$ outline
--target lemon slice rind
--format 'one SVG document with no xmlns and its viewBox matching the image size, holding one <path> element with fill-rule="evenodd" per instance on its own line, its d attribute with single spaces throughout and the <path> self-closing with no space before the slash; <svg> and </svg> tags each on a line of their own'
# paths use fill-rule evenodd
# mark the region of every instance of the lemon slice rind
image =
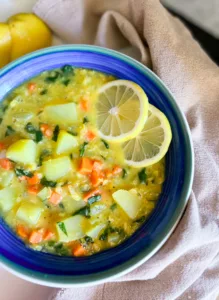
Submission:
<svg viewBox="0 0 219 300">
<path fill-rule="evenodd" d="M 149 117 L 145 124 L 145 125 L 141 133 L 133 139 L 130 140 L 126 142 L 122 145 L 124 153 L 126 163 L 131 166 L 136 167 L 146 167 L 154 164 L 161 160 L 165 155 L 167 152 L 172 138 L 172 134 L 170 125 L 168 120 L 164 114 L 158 109 L 152 105 L 150 103 L 149 105 Z M 146 157 L 146 153 L 144 152 L 145 148 L 144 148 L 142 143 L 150 143 L 150 137 L 148 141 L 145 137 L 143 139 L 143 135 L 146 135 L 145 134 L 144 130 L 146 125 L 150 120 L 151 115 L 155 117 L 155 119 L 159 120 L 161 124 L 150 128 L 151 131 L 155 129 L 156 130 L 160 131 L 159 128 L 164 130 L 163 131 L 164 135 L 162 143 L 160 147 L 158 147 L 156 144 L 155 147 L 159 148 L 159 151 L 157 154 L 149 158 L 147 158 L 137 161 L 133 159 L 127 158 L 127 154 L 126 152 L 128 148 L 131 145 L 133 145 L 132 158 L 135 156 L 135 151 L 139 156 L 144 154 Z M 152 138 L 152 133 L 151 136 Z M 154 140 L 154 135 L 153 138 Z"/>
</svg>

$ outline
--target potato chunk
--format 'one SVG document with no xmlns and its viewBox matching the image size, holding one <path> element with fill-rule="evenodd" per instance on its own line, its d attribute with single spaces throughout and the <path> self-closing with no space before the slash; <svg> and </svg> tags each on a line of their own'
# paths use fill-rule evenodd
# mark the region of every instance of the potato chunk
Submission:
<svg viewBox="0 0 219 300">
<path fill-rule="evenodd" d="M 74 148 L 78 145 L 77 139 L 73 136 L 67 132 L 63 130 L 61 130 L 58 136 L 56 152 L 58 154 L 67 154 L 71 153 Z"/>
<path fill-rule="evenodd" d="M 73 214 L 74 213 L 85 206 L 86 206 L 86 202 L 82 200 L 77 201 L 75 200 L 70 196 L 65 196 L 62 201 L 63 204 L 65 208 L 65 211 L 70 214 Z"/>
<path fill-rule="evenodd" d="M 29 202 L 23 202 L 20 206 L 17 212 L 16 216 L 21 220 L 30 225 L 35 225 L 38 221 L 40 217 L 43 210 L 43 207 L 38 204 L 33 203 Z"/>
<path fill-rule="evenodd" d="M 68 104 L 53 105 L 45 107 L 44 112 L 42 117 L 46 120 L 55 123 L 53 124 L 64 125 L 69 125 L 74 124 L 77 120 L 77 111 L 76 104 L 74 103 L 66 103 Z"/>
<path fill-rule="evenodd" d="M 0 185 L 3 187 L 9 186 L 11 183 L 15 175 L 15 173 L 13 171 L 9 170 L 1 170 L 0 173 Z"/>
<path fill-rule="evenodd" d="M 19 163 L 27 164 L 31 164 L 35 163 L 36 159 L 37 150 L 36 149 L 36 145 L 32 140 L 26 139 L 22 139 L 12 144 L 8 149 L 6 153 L 6 156 L 7 158 Z"/>
<path fill-rule="evenodd" d="M 91 227 L 86 231 L 86 235 L 94 239 L 97 238 L 101 230 L 106 227 L 106 224 L 93 224 L 95 225 L 91 225 Z"/>
<path fill-rule="evenodd" d="M 72 170 L 72 164 L 70 159 L 68 156 L 64 156 L 59 158 L 49 160 L 44 162 L 43 165 L 43 173 L 47 180 L 55 181 L 63 177 L 69 172 Z"/>
<path fill-rule="evenodd" d="M 17 195 L 17 190 L 15 188 L 9 187 L 3 188 L 5 189 L 0 190 L 0 206 L 3 212 L 6 212 L 12 209 L 16 201 Z"/>
<path fill-rule="evenodd" d="M 112 195 L 114 199 L 118 204 L 131 219 L 135 219 L 140 209 L 142 204 L 142 200 L 136 195 L 135 194 L 125 190 L 119 190 L 112 194 Z"/>
<path fill-rule="evenodd" d="M 87 221 L 86 218 L 80 215 L 77 215 L 66 219 L 62 221 L 57 223 L 56 226 L 58 233 L 60 243 L 61 242 L 68 242 L 76 240 L 81 238 L 85 236 L 85 229 Z"/>
</svg>

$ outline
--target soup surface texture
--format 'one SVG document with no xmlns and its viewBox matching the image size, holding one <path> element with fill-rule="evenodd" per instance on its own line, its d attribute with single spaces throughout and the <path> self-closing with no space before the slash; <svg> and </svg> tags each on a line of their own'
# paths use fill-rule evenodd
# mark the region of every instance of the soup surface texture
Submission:
<svg viewBox="0 0 219 300">
<path fill-rule="evenodd" d="M 87 256 L 118 245 L 134 233 L 152 212 L 160 195 L 165 175 L 165 163 L 164 159 L 153 165 L 146 168 L 135 168 L 128 166 L 125 162 L 121 145 L 117 143 L 108 142 L 100 138 L 95 125 L 96 121 L 95 103 L 97 99 L 98 89 L 108 82 L 115 80 L 112 76 L 91 70 L 65 66 L 60 69 L 45 72 L 16 88 L 1 105 L 0 146 L 0 213 L 7 223 L 25 243 L 34 249 L 60 255 Z"/>
</svg>

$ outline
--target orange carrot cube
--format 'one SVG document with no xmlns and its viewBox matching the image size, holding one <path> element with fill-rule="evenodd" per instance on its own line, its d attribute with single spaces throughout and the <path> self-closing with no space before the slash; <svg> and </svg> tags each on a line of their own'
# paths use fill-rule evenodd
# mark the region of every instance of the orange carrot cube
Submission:
<svg viewBox="0 0 219 300">
<path fill-rule="evenodd" d="M 91 174 L 93 167 L 93 160 L 91 160 L 91 159 L 87 157 L 83 157 L 80 162 L 79 167 L 79 172 L 82 174 L 86 175 Z"/>
<path fill-rule="evenodd" d="M 5 158 L 1 158 L 0 161 L 0 165 L 3 169 L 8 170 L 13 169 L 13 164 L 9 159 Z"/>
<path fill-rule="evenodd" d="M 62 196 L 58 193 L 54 191 L 51 193 L 51 195 L 48 201 L 51 203 L 56 206 L 57 205 L 61 202 L 62 198 Z"/>
<path fill-rule="evenodd" d="M 30 233 L 29 242 L 32 244 L 38 244 L 42 242 L 43 238 L 43 232 L 40 230 L 33 230 L 31 234 Z"/>
<path fill-rule="evenodd" d="M 29 83 L 28 84 L 28 90 L 30 93 L 34 92 L 34 91 L 36 88 L 36 84 L 31 82 Z"/>
</svg>

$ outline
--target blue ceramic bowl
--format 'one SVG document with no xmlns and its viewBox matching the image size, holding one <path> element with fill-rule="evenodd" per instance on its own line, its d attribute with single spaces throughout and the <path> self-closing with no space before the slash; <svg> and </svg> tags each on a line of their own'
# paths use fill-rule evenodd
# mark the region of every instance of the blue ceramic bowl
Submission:
<svg viewBox="0 0 219 300">
<path fill-rule="evenodd" d="M 96 70 L 113 75 L 119 78 L 133 81 L 140 85 L 146 92 L 150 102 L 164 112 L 171 124 L 173 137 L 167 156 L 166 173 L 166 179 L 162 194 L 153 213 L 138 231 L 126 241 L 117 247 L 89 257 L 78 258 L 68 257 L 62 257 L 34 251 L 25 246 L 23 242 L 19 240 L 1 218 L 0 223 L 0 260 L 3 266 L 17 275 L 27 280 L 45 285 L 59 287 L 68 287 L 78 285 L 90 285 L 103 282 L 113 277 L 120 276 L 134 269 L 155 254 L 168 238 L 176 226 L 185 208 L 191 189 L 193 177 L 193 153 L 188 124 L 170 92 L 156 75 L 143 65 L 127 56 L 111 50 L 93 46 L 69 45 L 44 49 L 25 56 L 8 65 L 0 71 L 0 102 L 4 99 L 12 90 L 24 82 L 46 70 L 58 68 L 66 64 Z"/>
</svg>

